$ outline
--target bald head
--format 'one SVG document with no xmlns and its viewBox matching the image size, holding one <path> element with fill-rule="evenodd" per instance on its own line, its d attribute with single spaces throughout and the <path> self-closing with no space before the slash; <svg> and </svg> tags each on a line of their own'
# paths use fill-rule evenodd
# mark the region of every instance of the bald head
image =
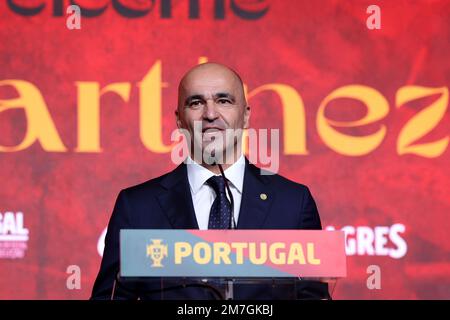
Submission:
<svg viewBox="0 0 450 320">
<path fill-rule="evenodd" d="M 239 99 L 241 103 L 246 104 L 242 79 L 236 71 L 222 64 L 210 62 L 200 64 L 190 69 L 181 79 L 178 88 L 178 109 L 184 105 L 185 105 L 186 93 L 197 86 L 201 86 L 208 85 L 208 82 L 213 85 L 217 84 L 221 81 L 225 83 L 237 93 L 236 99 Z"/>
<path fill-rule="evenodd" d="M 248 128 L 251 110 L 246 102 L 242 80 L 235 71 L 223 65 L 216 63 L 205 63 L 196 66 L 187 72 L 180 81 L 178 93 L 178 106 L 175 112 L 177 120 L 177 127 L 183 130 L 190 143 L 190 153 L 194 160 L 213 171 L 217 169 L 216 166 L 211 167 L 203 161 L 203 151 L 211 152 L 217 162 L 218 156 L 227 153 L 226 157 L 236 161 L 241 154 L 242 129 Z M 231 138 L 227 137 L 227 131 L 234 134 Z M 224 152 L 231 149 L 233 152 Z M 200 151 L 199 155 L 195 150 Z"/>
</svg>

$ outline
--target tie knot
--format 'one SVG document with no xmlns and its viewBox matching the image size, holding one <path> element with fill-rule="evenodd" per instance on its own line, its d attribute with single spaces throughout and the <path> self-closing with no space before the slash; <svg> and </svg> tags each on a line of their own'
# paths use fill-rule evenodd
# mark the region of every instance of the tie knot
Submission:
<svg viewBox="0 0 450 320">
<path fill-rule="evenodd" d="M 207 180 L 207 184 L 213 188 L 217 195 L 221 194 L 225 194 L 225 184 L 224 180 L 222 176 L 213 176 Z"/>
</svg>

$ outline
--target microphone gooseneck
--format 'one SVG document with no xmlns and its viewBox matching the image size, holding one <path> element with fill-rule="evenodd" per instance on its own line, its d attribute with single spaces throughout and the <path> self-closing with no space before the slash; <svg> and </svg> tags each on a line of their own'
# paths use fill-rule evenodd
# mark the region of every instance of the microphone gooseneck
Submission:
<svg viewBox="0 0 450 320">
<path fill-rule="evenodd" d="M 237 229 L 237 228 L 234 216 L 234 199 L 231 190 L 229 186 L 228 181 L 224 173 L 224 171 L 221 164 L 216 162 L 216 163 L 218 166 L 221 173 L 222 179 L 223 177 L 224 182 L 228 195 L 230 199 L 231 208 L 231 212 L 229 224 L 229 229 Z"/>
</svg>

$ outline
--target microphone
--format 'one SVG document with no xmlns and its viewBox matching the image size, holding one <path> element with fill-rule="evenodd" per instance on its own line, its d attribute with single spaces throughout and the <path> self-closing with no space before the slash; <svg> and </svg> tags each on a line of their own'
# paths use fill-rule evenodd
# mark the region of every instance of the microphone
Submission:
<svg viewBox="0 0 450 320">
<path fill-rule="evenodd" d="M 217 162 L 215 162 L 218 166 L 228 194 L 230 199 L 231 212 L 229 225 L 229 229 L 237 229 L 237 228 L 234 216 L 234 199 L 226 177 L 223 169 L 221 164 Z M 226 294 L 226 300 L 233 300 L 234 296 L 234 287 L 233 280 L 228 280 L 225 292 Z"/>
<path fill-rule="evenodd" d="M 234 216 L 234 199 L 231 190 L 229 186 L 228 181 L 224 173 L 224 171 L 221 164 L 217 162 L 215 162 L 218 166 L 221 173 L 222 178 L 224 181 L 225 186 L 229 197 L 230 198 L 231 210 L 231 214 L 229 224 L 229 229 L 237 229 L 237 228 Z"/>
</svg>

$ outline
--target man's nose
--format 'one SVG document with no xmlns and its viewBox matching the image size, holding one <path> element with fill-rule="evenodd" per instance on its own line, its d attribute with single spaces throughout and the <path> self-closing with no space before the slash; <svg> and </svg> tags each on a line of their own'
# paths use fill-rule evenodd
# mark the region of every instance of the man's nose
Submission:
<svg viewBox="0 0 450 320">
<path fill-rule="evenodd" d="M 219 117 L 219 113 L 218 113 L 216 104 L 211 100 L 207 100 L 206 104 L 204 109 L 203 118 L 209 120 L 214 120 L 218 118 Z"/>
</svg>

